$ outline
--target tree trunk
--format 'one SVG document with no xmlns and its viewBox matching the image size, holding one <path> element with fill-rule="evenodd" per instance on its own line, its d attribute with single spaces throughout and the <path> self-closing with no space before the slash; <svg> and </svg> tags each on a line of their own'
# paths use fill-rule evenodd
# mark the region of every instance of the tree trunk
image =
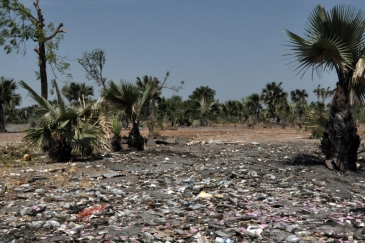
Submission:
<svg viewBox="0 0 365 243">
<path fill-rule="evenodd" d="M 143 137 L 140 133 L 139 128 L 139 122 L 133 122 L 133 126 L 132 129 L 129 134 L 127 143 L 129 147 L 129 148 L 138 150 L 139 151 L 143 150 L 144 148 L 144 144 L 145 142 Z"/>
<path fill-rule="evenodd" d="M 148 137 L 153 137 L 154 135 L 155 116 L 155 100 L 157 99 L 153 98 L 152 97 L 150 104 L 150 118 L 148 122 L 148 128 L 149 132 Z"/>
<path fill-rule="evenodd" d="M 207 114 L 203 114 L 201 122 L 202 127 L 203 126 L 208 126 L 208 121 L 206 115 Z"/>
<path fill-rule="evenodd" d="M 5 133 L 7 132 L 5 128 L 4 113 L 3 109 L 3 105 L 1 103 L 0 106 L 0 133 Z"/>
<path fill-rule="evenodd" d="M 123 116 L 122 119 L 122 127 L 125 129 L 127 129 L 129 124 L 128 118 L 125 116 Z"/>
<path fill-rule="evenodd" d="M 72 149 L 70 145 L 65 137 L 59 134 L 56 134 L 52 139 L 52 140 L 49 146 L 49 152 L 48 154 L 50 158 L 54 161 L 60 162 L 67 161 L 70 159 Z"/>
<path fill-rule="evenodd" d="M 118 135 L 114 135 L 111 140 L 111 147 L 113 152 L 117 152 L 121 150 L 122 146 L 121 145 L 121 137 L 118 133 Z"/>
<path fill-rule="evenodd" d="M 46 67 L 46 55 L 45 44 L 43 43 L 39 43 L 39 50 L 38 54 L 39 58 L 40 78 L 41 82 L 41 96 L 47 100 L 48 98 L 48 85 Z"/>
<path fill-rule="evenodd" d="M 346 91 L 343 86 L 338 83 L 337 86 L 336 92 L 331 103 L 330 114 L 326 126 L 326 130 L 323 135 L 320 146 L 322 151 L 326 157 L 326 163 L 330 168 L 333 164 L 341 171 L 354 170 L 356 169 L 357 153 L 360 143 L 360 138 L 357 134 L 357 129 L 351 111 L 351 109 Z"/>
</svg>

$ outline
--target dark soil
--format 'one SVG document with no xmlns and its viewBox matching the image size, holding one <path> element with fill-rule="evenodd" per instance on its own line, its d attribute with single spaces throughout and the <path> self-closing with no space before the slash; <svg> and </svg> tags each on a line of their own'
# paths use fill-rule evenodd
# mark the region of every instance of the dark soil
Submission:
<svg viewBox="0 0 365 243">
<path fill-rule="evenodd" d="M 67 163 L 42 164 L 40 160 L 31 167 L 8 168 L 1 171 L 3 189 L 7 186 L 6 192 L 0 193 L 0 223 L 0 243 L 22 239 L 26 242 L 175 242 L 217 242 L 221 239 L 242 242 L 336 242 L 357 240 L 361 243 L 365 238 L 364 224 L 365 220 L 365 169 L 364 153 L 359 153 L 359 170 L 342 173 L 327 168 L 318 147 L 320 141 L 307 138 L 308 132 L 290 128 L 250 129 L 240 126 L 230 127 L 184 128 L 175 131 L 160 131 L 161 135 L 178 137 L 176 144 L 158 145 L 141 152 L 132 152 L 127 149 L 117 153 L 106 153 L 101 159 Z M 91 206 L 108 204 L 105 210 L 88 220 L 75 217 Z M 47 207 L 46 211 L 56 212 L 53 217 L 45 219 L 44 213 L 35 213 L 22 214 L 25 205 Z M 0 134 L 3 144 L 20 142 L 18 133 Z M 35 228 L 34 222 L 54 220 L 61 224 L 56 226 Z M 82 230 L 75 231 L 74 223 L 83 226 Z M 45 189 L 46 193 L 35 193 L 35 189 Z M 17 218 L 8 223 L 10 217 Z"/>
</svg>

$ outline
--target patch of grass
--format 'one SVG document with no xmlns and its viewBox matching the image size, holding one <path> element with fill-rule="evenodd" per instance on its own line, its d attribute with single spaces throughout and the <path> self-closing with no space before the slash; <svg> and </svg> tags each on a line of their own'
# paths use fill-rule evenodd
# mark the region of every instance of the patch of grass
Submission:
<svg viewBox="0 0 365 243">
<path fill-rule="evenodd" d="M 13 180 L 9 182 L 6 183 L 5 186 L 10 187 L 8 186 L 15 187 L 19 186 L 23 184 L 27 184 L 28 183 L 28 179 L 26 178 L 20 178 L 22 179 Z"/>
<path fill-rule="evenodd" d="M 89 181 L 85 179 L 83 180 L 81 180 L 79 186 L 81 188 L 91 188 L 95 186 Z"/>
<path fill-rule="evenodd" d="M 71 175 L 75 175 L 76 174 L 78 170 L 77 166 L 71 166 L 69 170 L 69 172 Z"/>
<path fill-rule="evenodd" d="M 7 144 L 4 146 L 0 147 L 0 168 L 5 168 L 24 167 L 36 165 L 37 161 L 42 161 L 42 159 L 36 157 L 38 156 L 34 155 L 33 156 L 32 150 L 31 148 L 23 144 Z M 24 161 L 23 157 L 26 153 L 31 155 L 31 160 L 29 161 Z"/>
<path fill-rule="evenodd" d="M 57 186 L 62 187 L 68 186 L 70 185 L 70 181 L 68 176 L 61 174 L 58 175 L 54 177 L 54 182 L 53 184 Z"/>
<path fill-rule="evenodd" d="M 317 127 L 314 127 L 310 129 L 312 136 L 312 138 L 321 138 L 323 135 L 324 130 L 325 132 L 325 128 L 320 126 L 315 126 Z"/>
</svg>

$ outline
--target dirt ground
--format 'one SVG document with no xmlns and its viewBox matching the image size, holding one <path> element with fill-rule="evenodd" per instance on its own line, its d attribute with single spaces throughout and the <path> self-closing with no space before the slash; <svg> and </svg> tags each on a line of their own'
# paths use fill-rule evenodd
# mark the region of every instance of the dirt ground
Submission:
<svg viewBox="0 0 365 243">
<path fill-rule="evenodd" d="M 311 132 L 303 129 L 289 127 L 283 128 L 279 126 L 265 127 L 262 125 L 257 125 L 254 129 L 250 129 L 244 124 L 236 124 L 218 125 L 214 124 L 213 126 L 203 127 L 180 127 L 176 130 L 167 129 L 158 131 L 159 134 L 164 137 L 180 137 L 188 140 L 199 141 L 212 141 L 233 142 L 241 144 L 249 142 L 272 143 L 277 143 L 290 142 L 297 143 L 301 142 L 312 143 L 319 143 L 319 139 L 311 139 L 310 136 Z M 7 144 L 20 144 L 25 134 L 20 132 L 28 127 L 24 125 L 7 125 L 8 133 L 0 134 L 0 146 L 4 146 Z M 363 142 L 365 137 L 365 126 L 362 125 L 358 127 L 358 132 Z M 141 128 L 141 132 L 143 136 L 147 136 L 148 130 L 144 128 Z M 129 131 L 128 129 L 122 131 L 122 135 L 127 136 Z"/>
<path fill-rule="evenodd" d="M 164 130 L 159 133 L 163 136 L 183 137 L 189 140 L 210 141 L 235 142 L 241 143 L 252 142 L 272 143 L 291 142 L 297 142 L 304 139 L 313 142 L 317 141 L 319 140 L 309 139 L 309 133 L 311 132 L 293 128 L 286 128 L 284 129 L 280 126 L 268 128 L 258 125 L 253 129 L 249 129 L 246 125 L 238 124 L 234 125 L 216 125 L 205 127 L 183 127 L 176 130 Z M 147 134 L 147 130 L 142 130 L 143 134 Z"/>
<path fill-rule="evenodd" d="M 177 137 L 178 144 L 159 145 L 139 153 L 127 150 L 116 153 L 104 154 L 102 159 L 75 161 L 71 163 L 44 163 L 40 161 L 29 167 L 0 169 L 2 178 L 0 194 L 0 242 L 63 242 L 153 242 L 157 240 L 175 242 L 197 242 L 198 237 L 203 237 L 205 242 L 247 242 L 355 242 L 365 242 L 365 183 L 365 152 L 359 154 L 360 170 L 341 173 L 324 167 L 322 154 L 319 149 L 319 139 L 309 139 L 310 132 L 290 127 L 285 128 L 277 127 L 265 128 L 261 125 L 249 130 L 246 125 L 233 125 L 215 125 L 207 127 L 180 127 L 176 130 L 163 130 L 158 133 L 164 137 Z M 25 126 L 7 126 L 9 133 L 0 134 L 0 147 L 10 144 L 19 146 L 25 133 L 19 133 Z M 75 221 L 75 217 L 91 206 L 97 207 L 108 202 L 108 210 L 86 221 Z M 358 132 L 361 138 L 365 138 L 365 129 L 360 125 Z M 34 206 L 45 212 L 34 214 Z M 147 135 L 148 129 L 140 129 L 143 136 Z M 123 130 L 122 135 L 128 135 L 129 130 Z M 188 141 L 195 141 L 191 147 Z M 214 198 L 203 198 L 207 195 Z"/>
<path fill-rule="evenodd" d="M 236 142 L 240 143 L 251 142 L 276 143 L 285 142 L 298 142 L 305 139 L 308 142 L 318 142 L 318 139 L 309 139 L 310 131 L 306 131 L 294 128 L 288 127 L 284 129 L 278 126 L 274 126 L 270 128 L 265 128 L 261 125 L 255 126 L 255 129 L 249 129 L 246 125 L 238 124 L 231 125 L 216 125 L 205 127 L 180 127 L 176 130 L 160 130 L 159 133 L 161 136 L 172 137 L 181 137 L 188 140 L 209 141 Z M 3 146 L 9 143 L 12 144 L 16 144 L 20 143 L 25 134 L 20 132 L 28 127 L 21 125 L 10 125 L 6 127 L 10 133 L 0 134 L 0 146 Z M 142 128 L 141 132 L 143 136 L 147 136 L 149 130 Z M 122 135 L 128 136 L 129 130 L 123 130 Z"/>
</svg>

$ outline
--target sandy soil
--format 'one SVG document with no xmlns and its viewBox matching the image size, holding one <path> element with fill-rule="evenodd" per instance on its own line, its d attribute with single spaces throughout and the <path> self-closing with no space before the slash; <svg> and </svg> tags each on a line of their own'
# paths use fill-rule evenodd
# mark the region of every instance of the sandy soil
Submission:
<svg viewBox="0 0 365 243">
<path fill-rule="evenodd" d="M 159 131 L 161 136 L 167 136 L 182 137 L 189 140 L 195 140 L 204 141 L 217 140 L 227 142 L 231 141 L 244 143 L 256 141 L 257 142 L 273 143 L 286 142 L 297 142 L 304 139 L 307 141 L 314 142 L 319 140 L 313 139 L 309 139 L 308 135 L 311 132 L 289 127 L 284 129 L 278 126 L 277 127 L 265 128 L 261 125 L 257 126 L 253 129 L 248 129 L 246 125 L 237 124 L 239 125 L 216 125 L 205 127 L 180 127 L 176 130 L 163 130 Z M 0 146 L 9 143 L 20 143 L 25 134 L 20 132 L 27 127 L 23 125 L 10 125 L 6 127 L 10 133 L 0 134 Z M 142 135 L 147 136 L 149 130 L 142 128 L 141 131 Z M 123 130 L 122 135 L 128 136 L 129 130 Z"/>
<path fill-rule="evenodd" d="M 279 126 L 273 126 L 270 128 L 259 125 L 253 129 L 249 129 L 246 125 L 238 124 L 233 124 L 229 125 L 216 125 L 205 127 L 180 127 L 176 130 L 160 130 L 159 133 L 161 136 L 172 137 L 181 137 L 188 140 L 201 141 L 209 141 L 236 142 L 241 143 L 254 142 L 271 143 L 294 142 L 294 143 L 301 142 L 318 143 L 319 139 L 310 139 L 308 135 L 312 132 L 297 128 L 289 127 L 283 128 Z M 11 125 L 7 126 L 9 133 L 0 134 L 0 146 L 3 146 L 7 144 L 19 144 L 24 136 L 24 133 L 20 132 L 28 127 L 24 125 Z M 365 126 L 359 126 L 358 131 L 359 135 L 363 140 L 365 137 Z M 148 130 L 142 127 L 141 132 L 143 136 L 147 136 Z M 122 135 L 127 136 L 129 131 L 127 129 L 122 131 Z"/>
</svg>

